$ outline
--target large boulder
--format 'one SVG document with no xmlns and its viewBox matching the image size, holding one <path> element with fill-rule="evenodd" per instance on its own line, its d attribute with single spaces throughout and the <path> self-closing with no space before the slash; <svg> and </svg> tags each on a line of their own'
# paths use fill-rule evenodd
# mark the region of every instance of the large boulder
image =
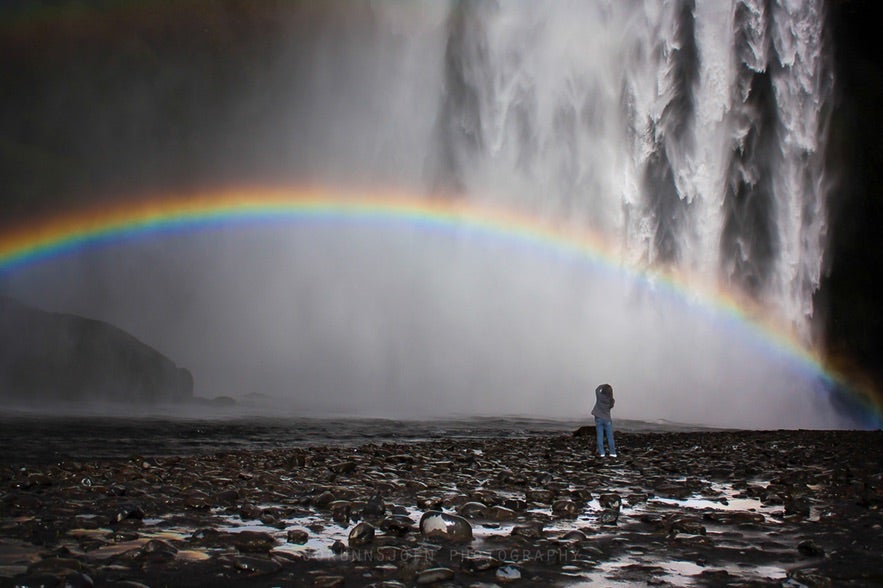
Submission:
<svg viewBox="0 0 883 588">
<path fill-rule="evenodd" d="M 122 401 L 147 403 L 187 401 L 193 398 L 193 378 L 189 371 L 179 367 L 169 358 L 120 329 L 106 323 L 73 315 L 48 312 L 29 307 L 11 298 L 0 296 L 0 398 L 6 404 L 40 405 L 48 401 L 67 402 L 93 401 L 106 402 Z"/>
</svg>

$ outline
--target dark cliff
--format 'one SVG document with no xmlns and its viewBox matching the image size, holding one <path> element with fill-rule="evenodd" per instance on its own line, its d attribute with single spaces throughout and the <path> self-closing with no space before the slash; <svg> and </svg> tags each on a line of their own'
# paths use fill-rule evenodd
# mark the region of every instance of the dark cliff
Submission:
<svg viewBox="0 0 883 588">
<path fill-rule="evenodd" d="M 829 167 L 833 187 L 830 199 L 830 243 L 827 262 L 828 270 L 817 297 L 816 307 L 822 315 L 828 360 L 837 367 L 846 371 L 857 371 L 883 391 L 883 308 L 880 303 L 883 290 L 883 144 L 881 133 L 883 126 L 883 54 L 879 50 L 879 26 L 883 5 L 873 0 L 829 0 L 830 39 L 834 45 L 835 72 L 838 94 L 830 129 Z"/>
<path fill-rule="evenodd" d="M 78 402 L 82 401 L 144 403 L 188 401 L 193 397 L 193 378 L 188 370 L 177 367 L 173 361 L 129 334 L 107 323 L 72 315 L 46 312 L 26 306 L 8 297 L 0 297 L 0 400 L 7 405 L 31 405 L 49 402 Z"/>
</svg>

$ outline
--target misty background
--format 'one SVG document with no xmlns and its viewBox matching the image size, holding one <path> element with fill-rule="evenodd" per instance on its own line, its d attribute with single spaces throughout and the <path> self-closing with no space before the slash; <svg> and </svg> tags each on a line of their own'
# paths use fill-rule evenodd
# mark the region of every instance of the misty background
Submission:
<svg viewBox="0 0 883 588">
<path fill-rule="evenodd" d="M 641 280 L 621 268 L 682 268 L 701 284 L 722 279 L 734 293 L 748 297 L 841 366 L 873 374 L 879 349 L 877 193 L 870 190 L 877 151 L 856 148 L 875 125 L 867 117 L 881 78 L 855 29 L 868 3 L 815 2 L 779 3 L 560 2 L 550 6 L 484 2 L 192 2 L 6 3 L 0 30 L 0 170 L 4 226 L 120 199 L 241 185 L 346 186 L 438 193 L 521 209 L 539 217 L 601 231 L 623 243 L 613 267 L 561 255 L 545 246 L 453 228 L 438 230 L 395 223 L 256 225 L 134 239 L 49 260 L 0 277 L 0 291 L 41 308 L 90 316 L 119 326 L 193 371 L 198 396 L 232 396 L 243 405 L 299 414 L 398 416 L 517 414 L 570 417 L 589 412 L 593 387 L 608 380 L 618 392 L 620 417 L 749 427 L 848 426 L 854 422 L 820 376 L 758 331 L 660 284 Z"/>
</svg>

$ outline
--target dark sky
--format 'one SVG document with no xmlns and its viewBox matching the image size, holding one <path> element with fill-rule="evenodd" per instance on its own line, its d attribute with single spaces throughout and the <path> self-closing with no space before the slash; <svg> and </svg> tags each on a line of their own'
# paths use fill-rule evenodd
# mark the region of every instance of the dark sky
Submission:
<svg viewBox="0 0 883 588">
<path fill-rule="evenodd" d="M 257 2 L 207 1 L 4 3 L 0 9 L 0 227 L 16 227 L 27 220 L 94 204 L 172 191 L 243 184 L 333 183 L 427 189 L 438 154 L 425 149 L 442 106 L 441 60 L 434 66 L 421 51 L 444 55 L 445 10 L 442 3 L 423 2 L 378 12 L 367 2 Z M 471 253 L 397 234 L 374 242 L 357 233 L 311 240 L 265 232 L 258 236 L 244 231 L 223 237 L 136 244 L 36 270 L 17 291 L 42 291 L 32 302 L 101 317 L 116 322 L 185 363 L 202 362 L 191 349 L 210 345 L 215 361 L 232 362 L 251 346 L 262 352 L 231 375 L 210 377 L 212 392 L 235 394 L 236 388 L 251 387 L 278 393 L 292 378 L 267 356 L 287 346 L 298 345 L 300 385 L 320 389 L 356 389 L 360 378 L 370 382 L 351 406 L 368 413 L 379 389 L 413 389 L 459 370 L 459 385 L 506 389 L 518 375 L 486 377 L 490 367 L 470 376 L 468 353 L 453 354 L 447 366 L 433 364 L 440 350 L 463 347 L 463 338 L 481 338 L 475 317 L 492 315 L 493 336 L 480 347 L 499 350 L 497 371 L 528 356 L 527 380 L 538 389 L 545 380 L 566 391 L 555 409 L 577 402 L 582 388 L 593 389 L 592 374 L 572 369 L 576 326 L 591 329 L 603 316 L 559 311 L 592 284 L 586 276 L 568 278 L 529 259 L 481 248 Z M 875 1 L 832 1 L 827 4 L 839 94 L 830 127 L 831 239 L 826 276 L 815 303 L 829 357 L 845 369 L 880 378 L 883 317 L 879 305 L 883 259 L 880 234 L 883 152 L 879 140 L 883 84 L 874 28 Z M 691 352 L 687 346 L 658 352 L 670 330 L 656 318 L 646 319 L 658 328 L 654 335 L 616 323 L 608 327 L 639 350 L 615 359 L 624 363 L 637 358 L 654 371 Z M 371 332 L 406 342 L 414 330 L 435 333 L 414 350 L 376 343 Z M 521 345 L 538 328 L 530 316 L 538 306 L 548 309 L 548 331 Z M 274 293 L 236 319 L 251 288 Z M 501 285 L 517 294 L 506 303 L 475 298 Z M 265 335 L 280 321 L 303 330 L 299 337 Z M 300 301 L 305 316 L 286 323 L 279 314 L 291 313 L 291 295 Z M 495 392 L 481 410 L 506 408 L 505 394 Z M 282 273 L 276 246 L 292 252 Z M 556 284 L 571 279 L 566 294 L 537 284 Z M 530 402 L 514 402 L 512 410 L 527 412 L 538 408 Z M 680 370 L 659 386 L 677 389 Z M 432 319 L 448 312 L 447 330 Z M 679 412 L 652 405 L 674 421 Z M 46 293 L 47 284 L 66 284 L 58 292 Z M 347 371 L 334 367 L 335 361 L 357 366 Z M 164 292 L 139 299 L 133 292 Z M 421 370 L 410 370 L 401 363 L 420 363 Z M 224 294 L 205 299 L 206 289 Z M 516 270 L 502 272 L 502 259 Z M 328 273 L 329 258 L 340 271 Z M 230 389 L 217 390 L 225 378 Z"/>
</svg>

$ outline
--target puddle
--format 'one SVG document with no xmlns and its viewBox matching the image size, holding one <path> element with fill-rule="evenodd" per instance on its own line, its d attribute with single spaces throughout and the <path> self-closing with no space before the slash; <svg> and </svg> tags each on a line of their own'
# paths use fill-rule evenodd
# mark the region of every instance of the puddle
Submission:
<svg viewBox="0 0 883 588">
<path fill-rule="evenodd" d="M 576 581 L 569 586 L 580 588 L 600 586 L 611 587 L 625 587 L 647 584 L 651 577 L 653 582 L 665 582 L 678 586 L 708 586 L 708 577 L 702 577 L 702 574 L 711 574 L 715 572 L 727 572 L 732 578 L 738 578 L 740 582 L 783 582 L 787 577 L 785 569 L 772 566 L 752 566 L 749 570 L 736 564 L 724 566 L 703 566 L 694 562 L 679 560 L 665 561 L 651 558 L 647 559 L 628 556 L 616 560 L 602 563 L 593 569 L 581 572 L 572 576 Z M 637 575 L 644 575 L 645 579 L 638 581 Z"/>
<path fill-rule="evenodd" d="M 766 507 L 757 499 L 735 496 L 739 493 L 729 485 L 702 481 L 707 495 L 696 495 L 683 499 L 654 497 L 630 505 L 627 496 L 635 492 L 634 488 L 610 488 L 623 497 L 618 526 L 601 527 L 598 518 L 604 510 L 597 497 L 587 502 L 576 518 L 557 518 L 549 506 L 527 510 L 528 517 L 542 521 L 546 536 L 555 540 L 574 530 L 587 529 L 587 540 L 607 540 L 645 513 L 662 515 L 679 513 L 742 512 L 762 515 L 766 522 L 782 522 L 770 516 L 781 507 Z M 752 580 L 783 580 L 787 577 L 783 568 L 769 566 L 746 570 L 735 565 L 706 567 L 694 562 L 680 560 L 666 561 L 656 552 L 645 555 L 631 553 L 624 557 L 603 562 L 571 559 L 560 570 L 563 578 L 577 586 L 600 585 L 616 587 L 634 585 L 635 577 L 641 575 L 678 585 L 698 584 L 702 572 L 726 571 L 736 577 Z M 330 550 L 337 540 L 347 546 L 349 533 L 355 523 L 341 524 L 331 521 L 326 511 L 285 519 L 285 528 L 269 527 L 259 520 L 243 519 L 234 514 L 224 514 L 219 511 L 214 514 L 218 531 L 232 533 L 251 531 L 267 533 L 278 541 L 273 551 L 303 558 L 331 560 L 340 557 Z M 464 549 L 464 553 L 499 556 L 516 563 L 523 554 L 505 547 L 500 538 L 510 536 L 514 527 L 528 524 L 524 520 L 497 522 L 471 520 L 475 541 Z M 162 527 L 174 515 L 165 518 L 147 519 L 138 539 L 105 545 L 86 553 L 87 557 L 102 560 L 139 548 L 152 539 L 162 539 L 177 544 L 187 540 L 194 529 L 179 527 Z M 4 558 L 0 552 L 0 577 L 16 575 L 27 562 L 12 560 L 8 548 Z M 180 549 L 176 557 L 189 561 L 202 561 L 210 558 L 218 549 Z M 73 537 L 109 541 L 113 531 L 100 529 L 75 529 L 69 533 Z M 288 533 L 291 529 L 307 531 L 307 541 L 303 544 L 288 542 Z M 423 510 L 406 506 L 407 514 L 417 526 Z M 708 535 L 718 541 L 723 541 L 713 529 L 718 528 L 713 521 L 702 521 L 709 528 Z M 414 544 L 413 549 L 421 549 L 425 544 Z M 265 509 L 276 505 L 267 504 L 259 507 Z"/>
</svg>

